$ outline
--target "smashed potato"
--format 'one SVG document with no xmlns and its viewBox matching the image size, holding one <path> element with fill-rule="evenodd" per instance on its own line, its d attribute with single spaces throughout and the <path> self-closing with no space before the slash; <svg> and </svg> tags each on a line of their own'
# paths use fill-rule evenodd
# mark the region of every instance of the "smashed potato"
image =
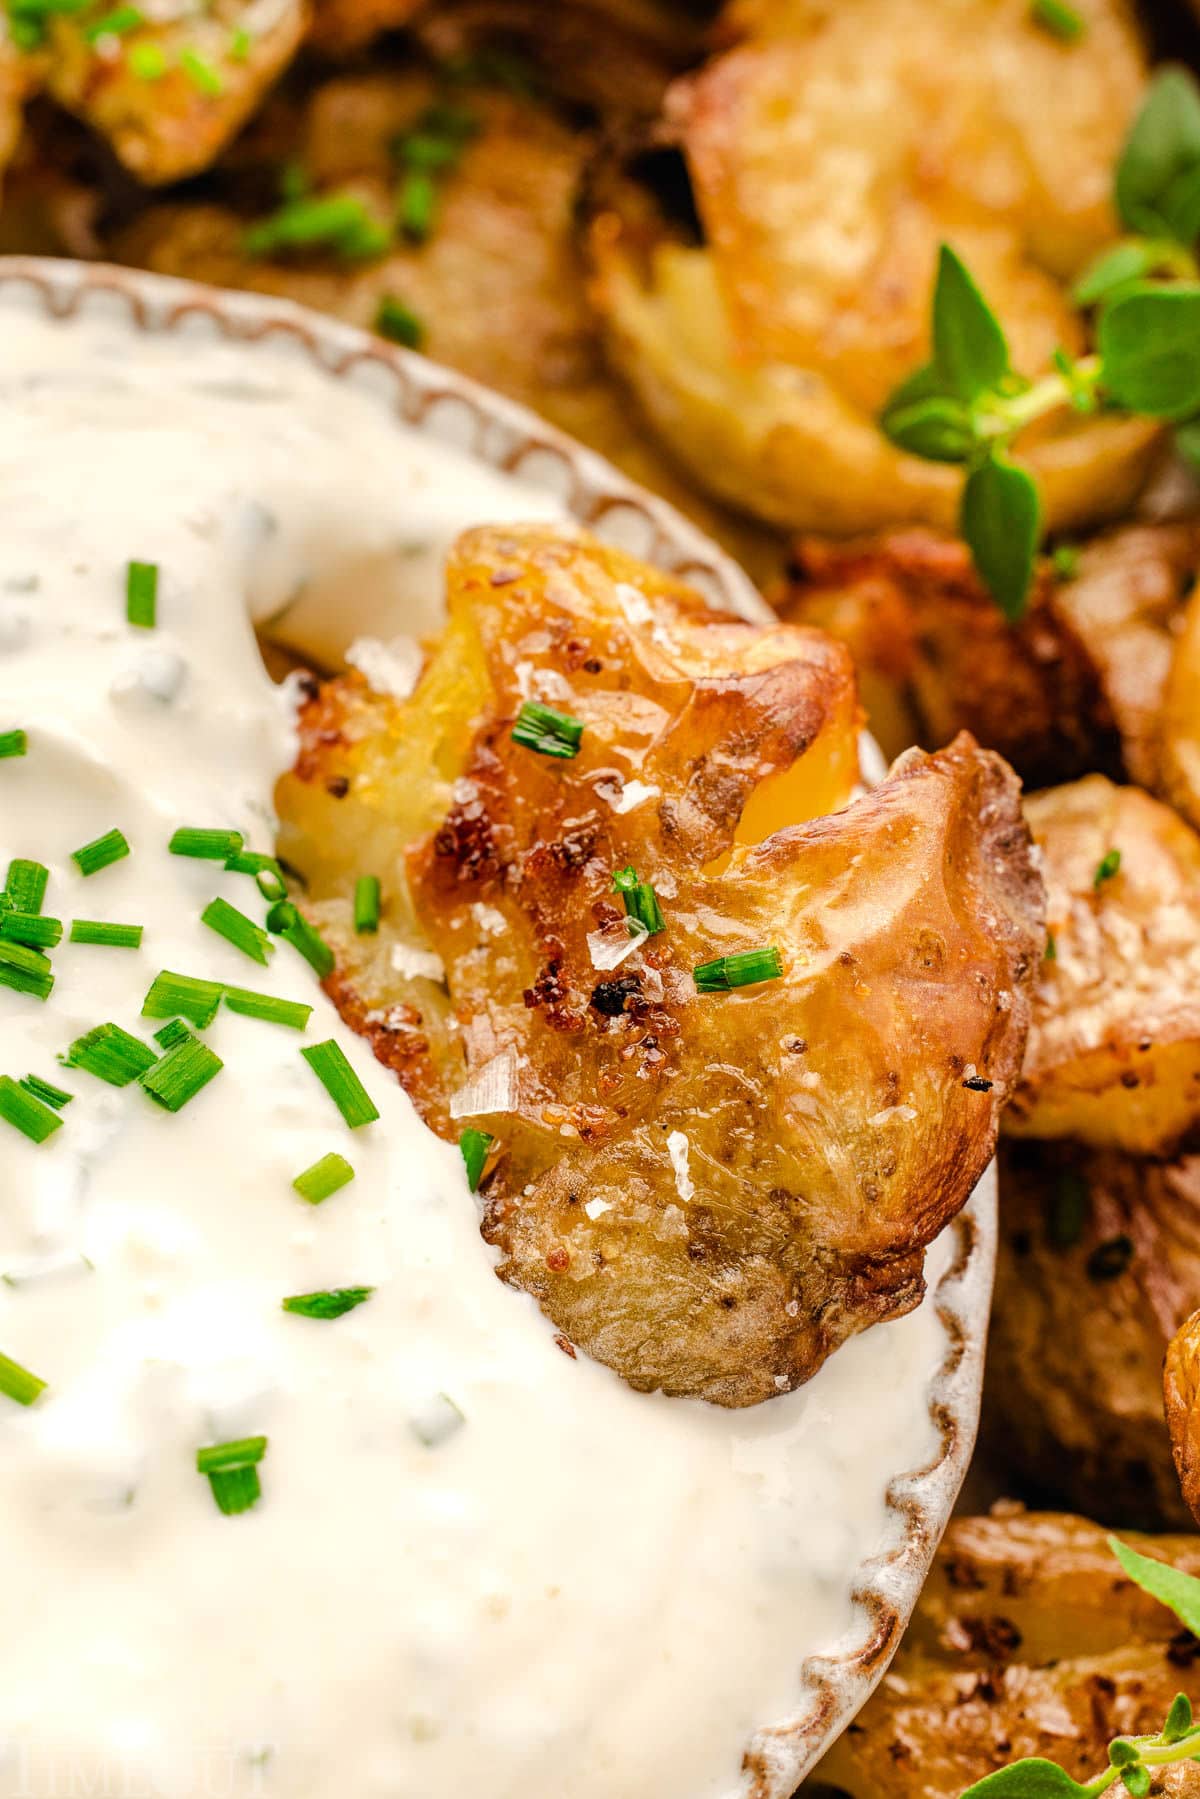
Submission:
<svg viewBox="0 0 1200 1799">
<path fill-rule="evenodd" d="M 359 856 L 335 870 L 336 844 L 322 822 L 332 803 L 396 815 L 450 796 L 439 822 L 408 849 L 405 909 L 444 971 L 463 1061 L 448 1112 L 499 1140 L 483 1220 L 506 1279 L 531 1291 L 567 1340 L 643 1387 L 745 1406 L 800 1384 L 849 1335 L 919 1302 L 925 1247 L 966 1199 L 991 1154 L 999 1111 L 1020 1064 L 1031 972 L 1042 950 L 1041 893 L 1010 772 L 964 737 L 939 756 L 908 755 L 878 789 L 842 811 L 855 778 L 857 712 L 848 657 L 822 634 L 782 625 L 763 628 L 707 613 L 680 587 L 599 545 L 531 528 L 469 533 L 450 562 L 450 631 L 412 700 L 360 734 L 361 717 L 338 734 L 320 702 L 285 809 L 289 858 L 326 865 L 313 893 L 348 892 Z M 532 698 L 584 723 L 577 757 L 541 756 L 512 740 L 513 719 Z M 771 945 L 782 975 L 735 992 L 701 993 L 691 973 L 699 963 Z M 629 865 L 658 891 L 666 928 L 632 947 L 613 873 Z M 436 715 L 433 769 L 395 795 L 390 755 L 431 706 Z M 371 1014 L 397 1001 L 396 989 L 361 994 Z"/>
<path fill-rule="evenodd" d="M 1067 1145 L 1008 1144 L 1002 1153 L 999 1251 L 988 1355 L 983 1431 L 1000 1464 L 1040 1496 L 1075 1507 L 1114 1525 L 1189 1526 L 1163 1417 L 1162 1366 L 1171 1337 L 1200 1301 L 1200 1157 L 1161 1162 Z"/>
<path fill-rule="evenodd" d="M 836 1790 L 852 1799 L 958 1799 L 968 1786 L 1025 1755 L 1047 1757 L 1082 1782 L 1104 1771 L 1111 1738 L 1159 1730 L 1175 1694 L 1182 1690 L 1200 1704 L 1196 1645 L 1171 1613 L 1126 1579 L 1096 1525 L 1070 1515 L 1024 1513 L 999 1506 L 993 1516 L 952 1520 L 904 1642 L 878 1689 L 801 1792 Z M 1127 1537 L 1138 1551 L 1200 1575 L 1200 1539 L 1193 1536 Z M 1159 1772 L 1155 1790 L 1182 1798 L 1197 1791 L 1194 1769 L 1178 1767 Z"/>
<path fill-rule="evenodd" d="M 1157 722 L 1160 744 L 1158 775 L 1164 792 L 1179 811 L 1200 829 L 1200 591 L 1193 593 L 1174 648 L 1162 698 L 1162 712 Z"/>
<path fill-rule="evenodd" d="M 1200 1310 L 1196 1310 L 1184 1321 L 1168 1347 L 1163 1369 L 1163 1398 L 1172 1451 L 1183 1497 L 1193 1517 L 1200 1521 Z"/>
<path fill-rule="evenodd" d="M 1005 323 L 1017 369 L 1033 377 L 1059 347 L 1081 349 L 1081 323 L 1068 297 L 1069 282 L 1117 231 L 1108 200 L 1113 166 L 1141 93 L 1146 67 L 1125 0 L 1086 0 L 1087 32 L 1068 48 L 1037 26 L 1026 0 L 954 0 L 919 8 L 907 0 L 862 0 L 850 7 L 795 0 L 735 13 L 742 41 L 670 91 L 649 153 L 617 167 L 594 191 L 589 244 L 610 353 L 665 442 L 708 490 L 781 527 L 845 535 L 899 525 L 953 526 L 962 471 L 902 454 L 877 430 L 877 417 L 896 384 L 926 359 L 929 303 L 939 242 L 958 249 Z M 1024 435 L 1019 450 L 1038 477 L 1049 527 L 1064 529 L 1124 511 L 1144 478 L 1159 435 L 1148 421 L 1063 415 Z"/>
<path fill-rule="evenodd" d="M 1200 1113 L 1200 836 L 1165 806 L 1133 787 L 1118 787 L 1098 775 L 1030 798 L 1025 813 L 1043 856 L 1048 896 L 1047 917 L 1054 952 L 1041 966 L 1025 1067 L 1005 1119 L 1005 1130 L 1022 1137 L 1065 1138 L 1142 1155 L 1169 1155 L 1194 1132 Z"/>
</svg>

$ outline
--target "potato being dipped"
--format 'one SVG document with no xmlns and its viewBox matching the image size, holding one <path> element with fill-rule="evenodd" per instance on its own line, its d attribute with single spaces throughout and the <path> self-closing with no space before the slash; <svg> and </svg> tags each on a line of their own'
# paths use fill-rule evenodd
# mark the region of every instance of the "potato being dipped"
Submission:
<svg viewBox="0 0 1200 1799">
<path fill-rule="evenodd" d="M 531 528 L 469 533 L 450 561 L 450 627 L 410 701 L 385 700 L 354 676 L 318 693 L 303 713 L 301 761 L 280 795 L 288 857 L 308 876 L 314 912 L 342 959 L 330 987 L 352 1021 L 368 1027 L 438 1129 L 483 1128 L 496 1140 L 483 1185 L 485 1236 L 500 1249 L 502 1276 L 533 1293 L 568 1342 L 614 1367 L 635 1386 L 744 1406 L 797 1386 L 848 1336 L 919 1303 L 925 1248 L 965 1201 L 992 1152 L 1000 1109 L 1019 1072 L 1032 974 L 1042 951 L 1041 894 L 1011 772 L 964 735 L 939 756 L 906 755 L 877 790 L 855 801 L 857 706 L 847 654 L 819 631 L 755 626 L 710 613 L 686 589 L 587 539 Z M 378 940 L 364 954 L 350 934 L 349 895 L 366 862 L 380 870 L 390 901 Z"/>
</svg>

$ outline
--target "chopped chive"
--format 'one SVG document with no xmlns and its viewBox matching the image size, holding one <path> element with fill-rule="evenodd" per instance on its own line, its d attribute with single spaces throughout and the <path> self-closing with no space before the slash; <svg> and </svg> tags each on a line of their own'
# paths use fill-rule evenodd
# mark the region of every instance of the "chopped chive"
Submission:
<svg viewBox="0 0 1200 1799">
<path fill-rule="evenodd" d="M 1052 932 L 1048 932 L 1044 954 L 1044 960 L 1053 962 L 1057 960 L 1057 946 L 1055 934 Z"/>
<path fill-rule="evenodd" d="M 246 255 L 257 257 L 300 251 L 328 250 L 344 261 L 370 260 L 385 253 L 391 242 L 391 234 L 356 194 L 342 192 L 321 196 L 301 195 L 288 200 L 276 212 L 252 225 L 242 239 Z"/>
<path fill-rule="evenodd" d="M 345 1315 L 370 1298 L 375 1290 L 372 1286 L 330 1290 L 285 1298 L 282 1302 L 282 1308 L 287 1312 L 309 1318 L 323 1320 L 335 1320 Z"/>
<path fill-rule="evenodd" d="M 223 989 L 220 984 L 163 970 L 154 980 L 143 1003 L 141 1015 L 148 1018 L 169 1018 L 181 1015 L 202 1030 L 211 1024 L 221 1001 Z"/>
<path fill-rule="evenodd" d="M 771 945 L 760 949 L 723 956 L 695 967 L 693 973 L 697 991 L 707 994 L 721 992 L 779 978 L 783 971 L 782 960 L 779 950 Z"/>
<path fill-rule="evenodd" d="M 513 742 L 547 756 L 564 759 L 574 758 L 578 753 L 584 725 L 581 720 L 536 702 L 526 701 L 521 708 L 511 736 Z"/>
<path fill-rule="evenodd" d="M 241 63 L 246 62 L 249 58 L 253 43 L 253 34 L 244 27 L 237 27 L 232 31 L 228 49 L 228 54 L 231 60 Z"/>
<path fill-rule="evenodd" d="M 138 79 L 148 82 L 156 82 L 165 76 L 168 65 L 165 53 L 160 45 L 152 41 L 142 41 L 131 46 L 127 54 L 128 64 L 132 72 Z"/>
<path fill-rule="evenodd" d="M 131 625 L 141 628 L 154 628 L 156 624 L 158 577 L 159 572 L 156 564 L 130 561 L 127 568 L 126 595 L 127 620 Z"/>
<path fill-rule="evenodd" d="M 225 84 L 218 70 L 192 47 L 185 47 L 179 55 L 179 65 L 199 92 L 209 98 L 217 98 L 223 94 Z"/>
<path fill-rule="evenodd" d="M 272 934 L 280 935 L 300 953 L 321 979 L 325 978 L 335 967 L 335 955 L 317 931 L 303 916 L 291 901 L 281 901 L 272 906 L 267 917 L 267 928 Z"/>
<path fill-rule="evenodd" d="M 115 828 L 103 836 L 73 852 L 72 857 L 85 877 L 91 876 L 131 854 L 130 846 L 120 830 Z"/>
<path fill-rule="evenodd" d="M 156 1053 L 143 1042 L 113 1023 L 106 1023 L 95 1028 L 73 1042 L 62 1059 L 65 1065 L 79 1068 L 115 1087 L 125 1087 L 138 1078 L 158 1060 Z"/>
<path fill-rule="evenodd" d="M 7 1076 L 0 1076 L 0 1118 L 13 1126 L 35 1144 L 41 1144 L 61 1127 L 63 1121 L 58 1113 L 20 1083 Z"/>
<path fill-rule="evenodd" d="M 72 1102 L 74 1095 L 35 1075 L 29 1074 L 18 1083 L 24 1090 L 47 1105 L 59 1110 Z"/>
<path fill-rule="evenodd" d="M 234 1013 L 304 1031 L 313 1012 L 313 1006 L 247 990 L 225 987 L 224 992 L 224 1003 Z"/>
<path fill-rule="evenodd" d="M 242 852 L 244 840 L 240 832 L 232 830 L 210 829 L 184 827 L 176 830 L 173 834 L 168 845 L 169 852 L 176 855 L 199 859 L 226 861 Z"/>
<path fill-rule="evenodd" d="M 404 178 L 398 195 L 396 216 L 398 228 L 412 243 L 424 243 L 432 231 L 437 201 L 437 190 L 433 178 L 424 170 L 413 169 Z"/>
<path fill-rule="evenodd" d="M 55 978 L 48 958 L 38 950 L 25 945 L 0 939 L 0 985 L 43 1001 L 48 998 L 53 988 Z"/>
<path fill-rule="evenodd" d="M 207 1045 L 189 1033 L 186 1038 L 176 1040 L 160 1060 L 140 1078 L 142 1087 L 150 1097 L 166 1110 L 176 1114 L 209 1083 L 223 1068 L 223 1063 Z"/>
<path fill-rule="evenodd" d="M 201 913 L 201 921 L 252 959 L 265 966 L 275 947 L 267 933 L 247 916 L 222 898 L 217 897 Z"/>
<path fill-rule="evenodd" d="M 135 6 L 126 5 L 117 7 L 86 27 L 84 34 L 88 42 L 94 44 L 106 36 L 120 36 L 139 28 L 145 22 L 143 13 Z"/>
<path fill-rule="evenodd" d="M 1080 549 L 1074 544 L 1064 542 L 1056 546 L 1051 555 L 1051 561 L 1053 572 L 1058 580 L 1065 582 L 1075 579 L 1078 575 L 1081 559 Z"/>
<path fill-rule="evenodd" d="M 173 1048 L 179 1043 L 193 1039 L 193 1033 L 183 1019 L 175 1018 L 154 1033 L 154 1040 L 165 1050 Z"/>
<path fill-rule="evenodd" d="M 0 914 L 0 938 L 38 948 L 44 949 L 56 947 L 61 941 L 63 932 L 62 921 L 40 913 L 29 913 L 17 910 L 10 910 Z"/>
<path fill-rule="evenodd" d="M 368 875 L 357 878 L 354 901 L 354 920 L 356 932 L 360 934 L 376 933 L 379 926 L 381 897 L 380 880 L 374 876 Z"/>
<path fill-rule="evenodd" d="M 411 349 L 420 350 L 425 338 L 425 330 L 421 320 L 406 304 L 392 294 L 384 294 L 379 302 L 373 327 L 377 334 L 392 342 Z"/>
<path fill-rule="evenodd" d="M 328 1040 L 319 1044 L 303 1047 L 300 1052 L 333 1099 L 349 1128 L 355 1129 L 378 1119 L 380 1115 L 337 1041 Z"/>
<path fill-rule="evenodd" d="M 235 1515 L 249 1510 L 262 1495 L 257 1465 L 262 1461 L 269 1441 L 265 1436 L 200 1449 L 197 1453 L 197 1471 L 208 1477 L 214 1498 L 223 1515 Z"/>
<path fill-rule="evenodd" d="M 477 1191 L 487 1158 L 495 1139 L 488 1133 L 474 1129 L 466 1129 L 460 1135 L 459 1146 L 466 1172 L 469 1188 L 472 1193 Z"/>
<path fill-rule="evenodd" d="M 1120 849 L 1112 848 L 1105 855 L 1097 866 L 1093 879 L 1093 887 L 1098 890 L 1109 880 L 1117 874 L 1121 866 L 1122 857 Z"/>
<path fill-rule="evenodd" d="M 656 934 L 665 928 L 665 920 L 653 885 L 649 882 L 640 881 L 632 865 L 613 872 L 612 882 L 613 890 L 622 893 L 628 918 L 643 926 L 648 935 Z"/>
<path fill-rule="evenodd" d="M 28 751 L 28 739 L 26 730 L 17 728 L 0 733 L 0 759 L 24 757 Z"/>
<path fill-rule="evenodd" d="M 350 1164 L 338 1154 L 331 1152 L 297 1176 L 291 1184 L 309 1204 L 318 1205 L 354 1179 L 354 1171 Z"/>
<path fill-rule="evenodd" d="M 417 130 L 400 136 L 392 145 L 393 154 L 409 168 L 437 172 L 443 172 L 454 167 L 462 157 L 464 144 L 462 140 L 426 131 Z"/>
<path fill-rule="evenodd" d="M 24 859 L 14 859 L 9 865 L 4 892 L 4 896 L 13 910 L 28 913 L 38 913 L 42 908 L 50 871 L 42 864 Z"/>
<path fill-rule="evenodd" d="M 32 1405 L 46 1388 L 46 1383 L 16 1362 L 0 1353 L 0 1392 L 20 1405 L 27 1407 Z"/>
<path fill-rule="evenodd" d="M 273 903 L 286 898 L 286 886 L 281 867 L 275 857 L 243 850 L 227 859 L 224 865 L 227 871 L 253 875 L 260 892 L 264 898 Z"/>
<path fill-rule="evenodd" d="M 74 919 L 71 926 L 70 943 L 111 947 L 134 948 L 140 947 L 143 935 L 143 926 L 80 919 Z"/>
<path fill-rule="evenodd" d="M 1072 43 L 1081 39 L 1086 32 L 1086 22 L 1080 14 L 1063 0 L 1031 0 L 1031 14 L 1035 22 L 1063 42 Z"/>
</svg>

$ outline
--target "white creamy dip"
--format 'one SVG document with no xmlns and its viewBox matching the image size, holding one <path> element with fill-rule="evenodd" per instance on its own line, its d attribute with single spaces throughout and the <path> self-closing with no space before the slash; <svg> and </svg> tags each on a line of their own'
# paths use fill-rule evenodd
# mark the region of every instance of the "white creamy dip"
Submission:
<svg viewBox="0 0 1200 1799">
<path fill-rule="evenodd" d="M 0 762 L 0 879 L 11 856 L 48 864 L 47 914 L 144 924 L 140 950 L 62 944 L 46 1004 L 0 988 L 0 1074 L 42 1076 L 77 1096 L 42 1147 L 0 1122 L 0 1349 L 49 1384 L 28 1410 L 0 1395 L 0 1796 L 223 1796 L 312 1799 L 701 1799 L 734 1791 L 750 1734 L 800 1704 L 799 1663 L 852 1625 L 849 1578 L 899 1527 L 883 1501 L 889 1478 L 935 1455 L 924 1397 L 944 1342 L 931 1308 L 852 1342 L 802 1391 L 744 1413 L 635 1394 L 603 1367 L 564 1356 L 534 1304 L 496 1279 L 457 1151 L 427 1133 L 392 1077 L 342 1024 L 288 943 L 262 969 L 199 922 L 214 895 L 262 919 L 252 880 L 166 851 L 177 826 L 234 827 L 255 850 L 271 848 L 273 785 L 294 751 L 287 698 L 264 674 L 251 620 L 268 621 L 315 654 L 424 627 L 435 612 L 440 555 L 458 527 L 505 517 L 556 516 L 557 502 L 399 428 L 377 396 L 336 385 L 285 351 L 140 339 L 101 317 L 62 328 L 7 307 L 0 350 L 0 728 L 28 731 L 28 756 Z M 204 1035 L 225 1067 L 177 1116 L 55 1060 L 77 1035 L 110 1020 L 150 1041 L 140 1004 L 162 968 L 315 1004 L 306 1034 L 221 1010 Z M 194 1461 L 200 1445 L 266 1434 L 261 1503 L 242 1516 L 223 1517 Z M 351 1133 L 299 1051 L 330 1036 L 342 1045 L 383 1116 Z M 334 1323 L 283 1314 L 282 1297 L 352 1284 L 375 1286 L 373 1298 Z M 332 1150 L 351 1161 L 357 1178 L 315 1209 L 292 1190 L 292 1177 Z M 160 565 L 157 630 L 126 623 L 124 581 L 130 557 Z M 117 826 L 132 856 L 85 880 L 70 852 Z"/>
</svg>

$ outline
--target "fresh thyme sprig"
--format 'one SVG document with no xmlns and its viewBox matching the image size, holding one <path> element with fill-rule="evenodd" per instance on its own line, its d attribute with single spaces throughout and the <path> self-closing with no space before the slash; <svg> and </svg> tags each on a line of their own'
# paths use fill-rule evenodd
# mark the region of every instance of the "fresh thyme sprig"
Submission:
<svg viewBox="0 0 1200 1799">
<path fill-rule="evenodd" d="M 1200 1735 L 1187 1694 L 1179 1693 L 1172 1702 L 1161 1730 L 1156 1734 L 1114 1738 L 1108 1748 L 1108 1767 L 1085 1783 L 1076 1782 L 1061 1766 L 1042 1758 L 1025 1758 L 985 1777 L 965 1791 L 960 1799 L 1094 1799 L 1120 1784 L 1131 1799 L 1147 1799 L 1156 1769 L 1188 1761 L 1200 1761 Z M 1143 1555 L 1111 1536 L 1108 1544 L 1128 1578 L 1169 1608 L 1192 1634 L 1200 1634 L 1200 1580 L 1171 1565 Z"/>
<path fill-rule="evenodd" d="M 1187 71 L 1169 67 L 1156 78 L 1126 142 L 1116 172 L 1114 192 L 1118 213 L 1131 232 L 1086 271 L 1074 292 L 1078 304 L 1097 308 L 1094 353 L 1076 359 L 1057 351 L 1052 372 L 1034 382 L 1013 369 L 1004 328 L 952 247 L 942 245 L 932 304 L 932 360 L 892 393 L 881 416 L 882 429 L 897 446 L 927 460 L 961 464 L 967 469 L 960 509 L 960 529 L 983 581 L 1008 619 L 1018 620 L 1026 608 L 1042 531 L 1042 506 L 1035 479 L 1010 453 L 1015 440 L 1033 421 L 1063 409 L 1142 416 L 1174 424 L 1179 451 L 1200 467 L 1200 270 L 1195 253 L 1200 231 L 1200 88 Z"/>
</svg>

